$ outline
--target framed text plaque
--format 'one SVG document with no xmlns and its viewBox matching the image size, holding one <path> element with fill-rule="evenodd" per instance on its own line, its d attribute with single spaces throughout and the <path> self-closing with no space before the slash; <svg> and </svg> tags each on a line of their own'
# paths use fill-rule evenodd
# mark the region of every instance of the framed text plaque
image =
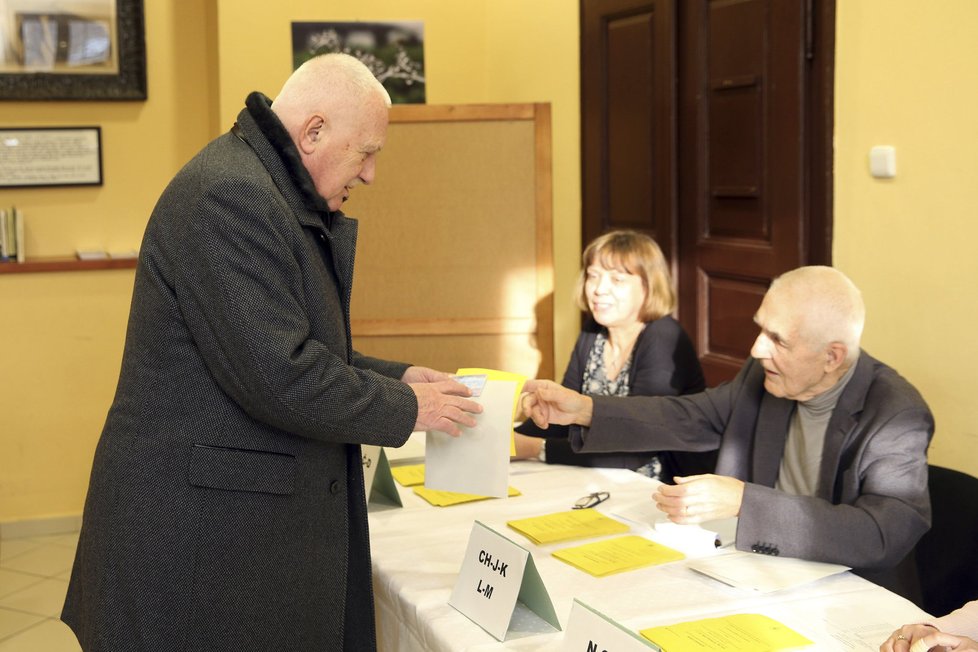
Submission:
<svg viewBox="0 0 978 652">
<path fill-rule="evenodd" d="M 24 187 L 102 185 L 101 138 L 100 127 L 56 127 L 52 128 L 0 128 L 0 187 Z"/>
</svg>

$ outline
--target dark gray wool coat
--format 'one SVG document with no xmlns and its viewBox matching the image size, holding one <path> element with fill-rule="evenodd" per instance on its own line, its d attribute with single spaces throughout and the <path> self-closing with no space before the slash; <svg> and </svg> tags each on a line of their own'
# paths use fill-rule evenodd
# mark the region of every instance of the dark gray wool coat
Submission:
<svg viewBox="0 0 978 652">
<path fill-rule="evenodd" d="M 165 190 L 150 219 L 140 253 L 120 381 L 97 448 L 79 544 L 62 618 L 74 631 L 86 651 L 160 650 L 297 651 L 375 648 L 368 532 L 359 443 L 399 447 L 409 437 L 418 413 L 412 389 L 398 380 L 408 365 L 363 357 L 351 349 L 349 310 L 357 224 L 339 212 L 330 213 L 266 97 L 252 93 L 233 130 L 208 145 L 181 170 Z"/>
</svg>

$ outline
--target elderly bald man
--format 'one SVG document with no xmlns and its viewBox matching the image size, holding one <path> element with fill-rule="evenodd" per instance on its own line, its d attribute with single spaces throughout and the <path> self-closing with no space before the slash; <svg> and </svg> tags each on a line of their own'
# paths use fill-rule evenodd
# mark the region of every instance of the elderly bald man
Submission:
<svg viewBox="0 0 978 652">
<path fill-rule="evenodd" d="M 541 427 L 549 423 L 574 425 L 568 433 L 573 449 L 586 452 L 646 450 L 719 451 L 715 474 L 675 478 L 676 485 L 662 485 L 653 496 L 658 508 L 679 524 L 739 516 L 735 546 L 740 550 L 848 565 L 871 580 L 909 596 L 916 591 L 916 578 L 907 554 L 930 525 L 926 451 L 934 428 L 932 414 L 916 389 L 889 367 L 859 349 L 865 311 L 860 292 L 845 275 L 831 267 L 812 266 L 789 271 L 773 282 L 754 318 L 760 330 L 748 360 L 733 381 L 697 394 L 678 397 L 589 397 L 547 381 L 528 382 L 522 402 L 524 411 Z"/>
<path fill-rule="evenodd" d="M 374 181 L 376 159 L 385 141 L 390 97 L 362 63 L 347 55 L 328 55 L 310 60 L 293 73 L 273 102 L 259 92 L 249 94 L 232 130 L 209 144 L 180 171 L 165 190 L 150 218 L 142 245 L 119 384 L 96 453 L 75 563 L 62 617 L 87 651 L 174 650 L 245 651 L 370 650 L 375 648 L 370 558 L 360 444 L 402 446 L 413 430 L 431 428 L 455 434 L 481 410 L 467 388 L 435 370 L 366 357 L 353 350 L 350 338 L 350 302 L 357 223 L 339 210 L 354 188 Z"/>
</svg>

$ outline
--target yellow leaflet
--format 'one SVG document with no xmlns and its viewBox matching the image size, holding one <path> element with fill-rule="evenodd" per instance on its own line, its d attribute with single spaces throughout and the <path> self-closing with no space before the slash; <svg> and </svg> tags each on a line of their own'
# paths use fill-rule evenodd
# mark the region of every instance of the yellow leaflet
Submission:
<svg viewBox="0 0 978 652">
<path fill-rule="evenodd" d="M 685 555 L 680 552 L 649 540 L 641 536 L 629 535 L 559 550 L 552 553 L 554 557 L 590 574 L 600 577 L 648 566 L 661 564 L 684 559 Z"/>
<path fill-rule="evenodd" d="M 408 487 L 424 484 L 424 473 L 425 469 L 424 464 L 414 464 L 401 466 L 391 467 L 391 472 L 395 480 L 403 486 Z"/>
<path fill-rule="evenodd" d="M 629 532 L 629 526 L 606 516 L 592 509 L 580 509 L 523 519 L 508 521 L 507 525 L 525 536 L 535 543 L 543 544 Z"/>
<path fill-rule="evenodd" d="M 415 493 L 430 503 L 435 506 L 446 506 L 489 499 L 491 497 L 470 494 L 458 493 L 431 489 L 419 486 L 414 488 Z M 513 487 L 508 487 L 508 497 L 521 496 L 521 492 Z"/>
<path fill-rule="evenodd" d="M 736 614 L 729 616 L 691 621 L 641 630 L 642 635 L 660 647 L 665 652 L 772 652 L 802 649 L 813 645 L 813 642 L 779 622 L 765 616 L 756 614 Z"/>
</svg>

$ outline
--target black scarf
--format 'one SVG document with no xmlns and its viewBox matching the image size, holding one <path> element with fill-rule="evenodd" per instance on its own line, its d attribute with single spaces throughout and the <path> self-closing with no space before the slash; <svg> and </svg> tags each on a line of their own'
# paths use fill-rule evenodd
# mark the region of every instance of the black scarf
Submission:
<svg viewBox="0 0 978 652">
<path fill-rule="evenodd" d="M 309 173 L 302 162 L 300 155 L 291 137 L 271 107 L 271 99 L 257 91 L 248 95 L 245 102 L 246 109 L 268 141 L 279 155 L 288 172 L 305 199 L 305 203 L 308 208 L 325 213 L 328 224 L 332 214 L 325 199 L 319 194 Z"/>
</svg>

